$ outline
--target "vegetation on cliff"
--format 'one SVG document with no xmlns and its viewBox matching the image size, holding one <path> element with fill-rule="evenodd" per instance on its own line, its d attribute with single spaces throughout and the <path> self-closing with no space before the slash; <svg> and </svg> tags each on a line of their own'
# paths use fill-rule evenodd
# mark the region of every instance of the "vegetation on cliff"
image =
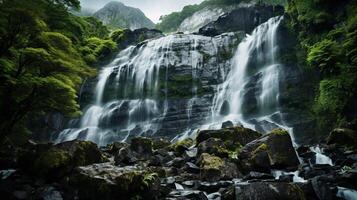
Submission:
<svg viewBox="0 0 357 200">
<path fill-rule="evenodd" d="M 355 14 L 357 11 L 357 5 L 351 1 L 346 1 L 342 2 L 333 0 L 329 1 L 303 0 L 289 0 L 287 10 L 290 20 L 290 24 L 293 31 L 298 33 L 300 47 L 305 53 L 299 55 L 299 60 L 304 60 L 306 66 L 319 72 L 319 82 L 316 87 L 316 97 L 311 109 L 318 123 L 319 129 L 325 133 L 332 128 L 343 124 L 356 118 L 356 106 L 357 94 L 356 90 L 357 84 L 357 72 L 356 68 L 357 60 L 357 18 Z"/>
</svg>

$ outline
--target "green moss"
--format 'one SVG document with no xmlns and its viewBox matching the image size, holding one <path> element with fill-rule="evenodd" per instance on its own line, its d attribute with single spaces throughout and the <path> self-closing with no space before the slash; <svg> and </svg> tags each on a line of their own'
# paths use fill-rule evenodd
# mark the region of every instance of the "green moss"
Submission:
<svg viewBox="0 0 357 200">
<path fill-rule="evenodd" d="M 171 145 L 170 144 L 170 148 L 174 150 L 174 151 L 179 153 L 180 154 L 181 154 L 186 150 L 193 145 L 194 145 L 194 141 L 190 138 L 187 138 L 183 140 L 175 143 Z"/>
<path fill-rule="evenodd" d="M 68 152 L 59 149 L 53 148 L 52 148 L 42 154 L 35 160 L 33 168 L 33 171 L 38 174 L 44 176 L 50 175 L 51 172 L 54 172 L 59 169 L 62 168 L 68 167 L 71 160 L 71 158 Z"/>
<path fill-rule="evenodd" d="M 255 149 L 252 153 L 253 157 L 255 156 L 253 155 L 259 154 L 257 153 L 263 152 L 268 150 L 268 145 L 264 143 L 262 144 Z"/>
<path fill-rule="evenodd" d="M 287 131 L 283 129 L 273 129 L 275 130 L 271 131 L 271 134 L 283 136 L 284 135 L 289 135 L 288 131 Z"/>
<path fill-rule="evenodd" d="M 220 170 L 224 165 L 224 161 L 220 158 L 216 156 L 211 155 L 206 153 L 202 153 L 201 156 L 200 161 L 201 159 L 200 166 L 204 169 L 213 169 Z"/>
</svg>

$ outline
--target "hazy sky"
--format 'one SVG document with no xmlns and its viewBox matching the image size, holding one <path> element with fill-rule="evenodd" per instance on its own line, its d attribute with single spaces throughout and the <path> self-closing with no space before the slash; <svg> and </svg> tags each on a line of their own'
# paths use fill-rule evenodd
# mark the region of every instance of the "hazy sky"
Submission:
<svg viewBox="0 0 357 200">
<path fill-rule="evenodd" d="M 115 1 L 120 1 L 129 6 L 138 8 L 142 10 L 148 18 L 150 18 L 154 23 L 158 22 L 161 15 L 163 15 L 168 14 L 172 12 L 181 10 L 185 5 L 196 4 L 201 2 L 204 0 L 117 0 Z M 97 10 L 104 6 L 107 3 L 114 0 L 81 0 L 83 8 L 87 8 L 95 10 Z"/>
</svg>

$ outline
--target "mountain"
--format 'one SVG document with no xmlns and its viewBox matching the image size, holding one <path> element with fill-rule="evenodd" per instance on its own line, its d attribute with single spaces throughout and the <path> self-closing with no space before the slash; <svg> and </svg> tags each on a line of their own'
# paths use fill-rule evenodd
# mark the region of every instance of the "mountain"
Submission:
<svg viewBox="0 0 357 200">
<path fill-rule="evenodd" d="M 146 28 L 153 28 L 155 24 L 149 19 L 147 18 L 143 12 L 139 9 L 131 7 L 129 7 L 120 2 L 114 2 L 114 1 L 107 4 L 102 8 L 96 12 L 95 11 L 94 16 L 102 21 L 106 25 L 116 28 L 127 28 L 131 29 Z"/>
</svg>

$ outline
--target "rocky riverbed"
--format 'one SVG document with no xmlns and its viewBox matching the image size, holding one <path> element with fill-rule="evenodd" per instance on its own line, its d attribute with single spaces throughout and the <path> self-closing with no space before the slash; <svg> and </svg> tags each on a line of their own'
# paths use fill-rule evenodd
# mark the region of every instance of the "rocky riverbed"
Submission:
<svg viewBox="0 0 357 200">
<path fill-rule="evenodd" d="M 130 143 L 116 142 L 100 148 L 91 142 L 75 140 L 55 145 L 51 144 L 37 144 L 30 141 L 20 149 L 12 149 L 11 145 L 3 147 L 1 153 L 1 169 L 0 193 L 7 199 L 143 199 L 248 199 L 309 199 L 313 200 L 338 199 L 353 199 L 356 191 L 357 170 L 356 131 L 353 127 L 336 129 L 332 131 L 326 142 L 317 147 L 301 146 L 295 150 L 288 132 L 281 129 L 276 129 L 265 135 L 243 127 L 238 126 L 217 130 L 200 131 L 195 139 L 187 139 L 173 144 L 161 139 L 152 139 L 140 137 L 131 139 Z M 330 164 L 321 164 L 321 155 L 332 159 Z"/>
</svg>

